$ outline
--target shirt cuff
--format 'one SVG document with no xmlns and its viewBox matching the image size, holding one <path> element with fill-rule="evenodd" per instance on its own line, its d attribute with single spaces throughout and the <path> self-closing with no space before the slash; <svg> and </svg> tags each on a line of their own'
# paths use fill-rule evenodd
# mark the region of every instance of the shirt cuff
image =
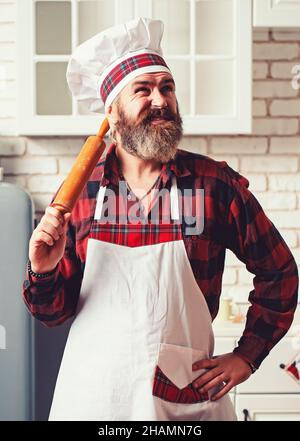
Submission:
<svg viewBox="0 0 300 441">
<path fill-rule="evenodd" d="M 265 358 L 269 353 L 266 342 L 260 338 L 254 335 L 245 337 L 243 336 L 239 339 L 238 345 L 233 351 L 234 353 L 244 359 L 248 363 L 253 366 L 255 370 L 259 368 L 260 365 Z"/>
<path fill-rule="evenodd" d="M 59 264 L 57 264 L 57 265 L 53 271 L 49 272 L 49 276 L 48 274 L 47 276 L 42 278 L 34 276 L 34 275 L 29 272 L 28 268 L 27 267 L 26 274 L 26 278 L 30 285 L 24 288 L 28 288 L 30 286 L 40 286 L 47 285 L 47 284 L 55 282 L 58 276 L 59 272 Z"/>
<path fill-rule="evenodd" d="M 236 350 L 234 353 L 240 358 L 244 361 L 250 366 L 252 373 L 254 373 L 257 369 L 252 362 L 251 362 L 245 357 L 238 352 Z"/>
</svg>

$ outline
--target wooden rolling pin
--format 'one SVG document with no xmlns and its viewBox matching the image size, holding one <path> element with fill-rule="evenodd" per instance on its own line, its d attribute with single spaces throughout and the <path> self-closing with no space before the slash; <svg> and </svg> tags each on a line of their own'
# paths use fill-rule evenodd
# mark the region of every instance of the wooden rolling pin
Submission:
<svg viewBox="0 0 300 441">
<path fill-rule="evenodd" d="M 109 128 L 109 124 L 107 118 L 105 118 L 102 123 L 97 135 L 88 137 L 79 154 L 71 170 L 56 195 L 54 200 L 51 205 L 63 213 L 71 212 L 84 186 L 87 182 L 95 167 L 105 148 L 105 144 L 101 145 L 103 139 Z"/>
</svg>

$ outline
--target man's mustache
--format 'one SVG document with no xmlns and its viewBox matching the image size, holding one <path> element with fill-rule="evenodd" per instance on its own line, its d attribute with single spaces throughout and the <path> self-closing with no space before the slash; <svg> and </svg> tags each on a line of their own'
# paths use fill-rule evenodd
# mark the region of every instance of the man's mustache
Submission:
<svg viewBox="0 0 300 441">
<path fill-rule="evenodd" d="M 150 122 L 154 119 L 156 118 L 160 118 L 164 119 L 168 121 L 176 121 L 176 115 L 174 115 L 172 111 L 171 111 L 167 108 L 164 108 L 160 109 L 154 109 L 149 112 L 147 116 L 143 119 L 143 123 L 147 123 L 146 124 Z"/>
</svg>

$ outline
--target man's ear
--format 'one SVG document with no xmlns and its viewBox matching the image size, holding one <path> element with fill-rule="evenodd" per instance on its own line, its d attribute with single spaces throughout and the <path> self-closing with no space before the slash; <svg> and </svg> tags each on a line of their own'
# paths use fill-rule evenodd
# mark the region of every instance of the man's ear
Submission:
<svg viewBox="0 0 300 441">
<path fill-rule="evenodd" d="M 111 127 L 114 126 L 115 126 L 115 124 L 118 120 L 117 110 L 117 106 L 115 105 L 109 105 L 107 109 L 106 116 L 108 120 Z"/>
<path fill-rule="evenodd" d="M 117 116 L 115 110 L 114 111 L 113 106 L 109 106 L 107 109 L 106 114 L 107 115 L 105 115 L 108 120 L 111 130 L 114 130 L 116 122 L 117 122 Z"/>
<path fill-rule="evenodd" d="M 115 129 L 116 131 L 115 125 L 117 121 L 118 120 L 117 115 L 116 105 L 109 105 L 106 112 L 106 117 L 108 120 L 110 127 L 110 135 L 111 139 L 115 142 L 117 142 Z"/>
</svg>

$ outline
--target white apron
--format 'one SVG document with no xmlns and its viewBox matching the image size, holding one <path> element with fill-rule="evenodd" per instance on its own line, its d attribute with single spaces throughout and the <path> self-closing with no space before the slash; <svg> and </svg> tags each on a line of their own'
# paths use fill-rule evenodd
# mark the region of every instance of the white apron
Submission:
<svg viewBox="0 0 300 441">
<path fill-rule="evenodd" d="M 102 209 L 105 187 L 100 187 L 91 235 L 88 240 L 85 270 L 75 318 L 70 329 L 55 389 L 49 420 L 105 420 L 165 421 L 236 420 L 236 415 L 228 394 L 214 402 L 209 399 L 213 392 L 201 395 L 190 383 L 204 371 L 192 371 L 193 361 L 213 356 L 214 340 L 209 310 L 204 297 L 194 277 L 182 237 L 181 227 L 178 221 L 178 200 L 176 178 L 173 177 L 170 199 L 172 222 L 168 225 L 107 225 L 102 226 L 116 231 L 114 243 L 107 242 L 99 220 Z M 137 242 L 142 241 L 140 246 L 121 246 L 124 228 Z M 145 246 L 143 237 L 150 238 Z"/>
</svg>

